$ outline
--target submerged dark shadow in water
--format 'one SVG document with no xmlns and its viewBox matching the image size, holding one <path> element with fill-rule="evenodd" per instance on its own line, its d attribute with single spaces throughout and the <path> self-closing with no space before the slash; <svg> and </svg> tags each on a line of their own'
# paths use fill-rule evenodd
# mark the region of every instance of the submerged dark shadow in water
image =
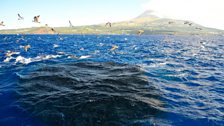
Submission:
<svg viewBox="0 0 224 126">
<path fill-rule="evenodd" d="M 144 71 L 138 66 L 123 64 L 107 63 L 85 62 L 75 63 L 51 65 L 45 66 L 37 70 L 26 73 L 21 73 L 17 93 L 18 91 L 18 101 L 25 110 L 34 118 L 45 125 L 96 125 L 129 125 L 138 124 L 144 120 L 151 120 L 162 114 L 162 105 L 159 99 L 158 91 L 156 90 L 154 86 L 149 83 L 147 78 L 144 74 Z"/>
</svg>

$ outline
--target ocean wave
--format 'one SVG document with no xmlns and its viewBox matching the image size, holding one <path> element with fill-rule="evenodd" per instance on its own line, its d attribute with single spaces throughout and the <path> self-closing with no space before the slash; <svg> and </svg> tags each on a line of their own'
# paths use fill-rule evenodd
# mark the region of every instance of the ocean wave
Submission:
<svg viewBox="0 0 224 126">
<path fill-rule="evenodd" d="M 118 125 L 131 124 L 138 120 L 143 120 L 146 118 L 153 119 L 159 116 L 163 111 L 163 104 L 159 98 L 159 93 L 154 86 L 149 83 L 141 68 L 138 66 L 124 64 L 88 62 L 80 62 L 76 63 L 48 65 L 27 73 L 18 73 L 20 79 L 17 91 L 19 99 L 18 101 L 24 109 L 25 109 L 34 116 L 37 120 L 41 120 L 44 124 L 51 125 L 69 125 L 73 124 L 88 125 L 96 124 L 101 125 Z"/>
</svg>

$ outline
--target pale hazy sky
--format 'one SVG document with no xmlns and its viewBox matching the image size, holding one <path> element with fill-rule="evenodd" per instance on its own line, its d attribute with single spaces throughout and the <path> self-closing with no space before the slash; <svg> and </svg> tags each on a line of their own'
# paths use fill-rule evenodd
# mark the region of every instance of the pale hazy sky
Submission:
<svg viewBox="0 0 224 126">
<path fill-rule="evenodd" d="M 153 10 L 155 15 L 162 17 L 166 17 L 176 19 L 190 20 L 202 25 L 209 27 L 217 28 L 222 29 L 224 30 L 224 0 L 148 0 L 150 1 L 142 6 L 146 9 L 148 9 Z"/>
<path fill-rule="evenodd" d="M 73 25 L 77 26 L 80 25 L 86 25 L 104 23 L 108 21 L 114 22 L 119 21 L 129 20 L 136 17 L 142 13 L 146 10 L 153 10 L 155 15 L 162 17 L 177 19 L 190 20 L 197 23 L 209 27 L 218 28 L 224 30 L 224 0 L 0 0 L 0 21 L 4 21 L 5 27 L 0 26 L 0 29 L 6 29 L 28 27 L 32 27 L 39 26 L 47 24 L 52 27 L 59 26 L 69 26 L 68 20 L 72 21 Z M 34 15 L 41 15 L 40 20 L 41 24 L 36 24 L 32 22 Z M 17 20 L 17 14 L 19 13 L 25 18 L 22 22 Z"/>
</svg>

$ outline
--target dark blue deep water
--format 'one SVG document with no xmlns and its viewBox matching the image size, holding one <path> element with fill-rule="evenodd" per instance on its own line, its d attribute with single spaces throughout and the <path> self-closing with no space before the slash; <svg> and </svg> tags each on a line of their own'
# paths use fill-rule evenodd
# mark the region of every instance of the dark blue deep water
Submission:
<svg viewBox="0 0 224 126">
<path fill-rule="evenodd" d="M 108 126 L 151 126 L 168 126 L 172 125 L 177 126 L 224 126 L 224 36 L 183 36 L 161 35 L 139 36 L 95 35 L 0 35 L 0 126 Z M 31 46 L 26 53 L 24 48 L 27 44 Z"/>
</svg>

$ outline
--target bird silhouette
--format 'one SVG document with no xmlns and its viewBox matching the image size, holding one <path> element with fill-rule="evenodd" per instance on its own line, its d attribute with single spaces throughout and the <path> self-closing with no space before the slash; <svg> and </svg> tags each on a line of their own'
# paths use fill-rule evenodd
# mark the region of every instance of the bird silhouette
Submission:
<svg viewBox="0 0 224 126">
<path fill-rule="evenodd" d="M 113 51 L 119 48 L 117 45 L 113 45 L 111 49 L 109 50 L 112 51 Z"/>
<path fill-rule="evenodd" d="M 34 16 L 34 18 L 33 22 L 38 23 L 40 23 L 39 20 L 40 15 L 36 16 Z"/>
<path fill-rule="evenodd" d="M 18 16 L 18 20 L 23 20 L 24 19 L 19 13 Z"/>
<path fill-rule="evenodd" d="M 142 35 L 144 32 L 144 30 L 139 30 L 137 33 L 138 35 Z"/>
<path fill-rule="evenodd" d="M 192 23 L 187 24 L 190 26 L 191 26 L 194 24 Z"/>
<path fill-rule="evenodd" d="M 201 30 L 202 30 L 202 28 L 197 27 L 194 29 Z"/>
<path fill-rule="evenodd" d="M 70 27 L 74 27 L 71 22 L 69 19 L 69 23 Z"/>
<path fill-rule="evenodd" d="M 191 22 L 185 21 L 184 24 L 189 24 Z"/>
<path fill-rule="evenodd" d="M 27 52 L 30 47 L 31 49 L 31 46 L 30 45 L 26 45 L 25 47 L 24 45 L 24 50 Z"/>
<path fill-rule="evenodd" d="M 112 23 L 108 22 L 105 24 L 105 27 L 109 26 L 110 28 L 112 25 Z"/>
<path fill-rule="evenodd" d="M 169 20 L 168 24 L 174 24 L 176 22 L 170 21 Z"/>
<path fill-rule="evenodd" d="M 5 26 L 3 20 L 0 24 L 0 26 Z"/>
<path fill-rule="evenodd" d="M 56 32 L 54 28 L 49 29 L 54 33 L 56 33 Z"/>
</svg>

